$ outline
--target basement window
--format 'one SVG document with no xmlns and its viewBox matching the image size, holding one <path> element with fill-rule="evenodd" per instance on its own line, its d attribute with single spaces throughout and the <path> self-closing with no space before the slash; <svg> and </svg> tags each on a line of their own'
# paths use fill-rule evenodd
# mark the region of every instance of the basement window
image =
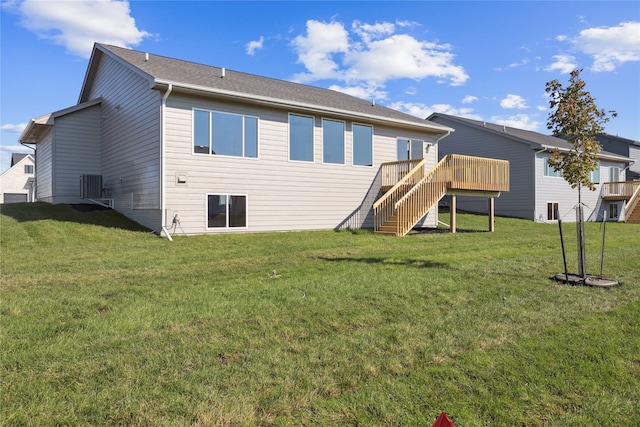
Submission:
<svg viewBox="0 0 640 427">
<path fill-rule="evenodd" d="M 207 228 L 247 228 L 247 195 L 209 194 L 207 197 Z"/>
<path fill-rule="evenodd" d="M 553 202 L 549 202 L 548 204 L 547 202 L 547 220 L 550 221 L 557 221 L 558 219 L 558 215 L 559 207 L 558 203 Z"/>
</svg>

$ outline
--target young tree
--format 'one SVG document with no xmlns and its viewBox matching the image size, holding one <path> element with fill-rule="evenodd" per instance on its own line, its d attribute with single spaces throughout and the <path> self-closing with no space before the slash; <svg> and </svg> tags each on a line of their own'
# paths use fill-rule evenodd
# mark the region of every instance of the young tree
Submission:
<svg viewBox="0 0 640 427">
<path fill-rule="evenodd" d="M 598 153 L 602 148 L 594 136 L 604 131 L 604 124 L 610 120 L 609 115 L 616 118 L 617 112 L 598 109 L 595 100 L 585 88 L 585 83 L 580 77 L 581 70 L 575 70 L 570 73 L 569 85 L 564 87 L 555 79 L 546 83 L 546 92 L 550 97 L 549 103 L 552 110 L 549 115 L 547 126 L 556 136 L 562 137 L 568 141 L 572 148 L 569 152 L 561 152 L 556 148 L 551 154 L 548 160 L 548 164 L 557 170 L 561 170 L 564 178 L 572 187 L 578 190 L 577 222 L 578 238 L 578 255 L 579 273 L 583 280 L 586 276 L 584 241 L 584 219 L 582 207 L 581 188 L 585 187 L 591 190 L 595 190 L 595 186 L 591 179 L 591 174 L 598 166 Z"/>
</svg>

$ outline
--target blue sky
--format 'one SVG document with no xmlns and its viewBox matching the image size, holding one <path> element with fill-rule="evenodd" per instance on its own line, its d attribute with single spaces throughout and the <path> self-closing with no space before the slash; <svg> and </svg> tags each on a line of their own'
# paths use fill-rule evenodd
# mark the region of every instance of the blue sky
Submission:
<svg viewBox="0 0 640 427">
<path fill-rule="evenodd" d="M 571 69 L 583 68 L 582 77 L 600 109 L 617 110 L 618 116 L 606 125 L 607 132 L 640 141 L 640 1 L 582 1 L 488 2 L 484 1 L 412 2 L 373 1 L 351 2 L 268 2 L 66 0 L 2 0 L 0 67 L 0 171 L 9 168 L 11 152 L 30 152 L 16 142 L 29 119 L 77 104 L 93 42 L 100 42 L 230 69 L 343 91 L 423 118 L 436 111 L 547 133 L 548 101 L 545 95 L 545 82 L 555 79 L 566 85 Z"/>
</svg>

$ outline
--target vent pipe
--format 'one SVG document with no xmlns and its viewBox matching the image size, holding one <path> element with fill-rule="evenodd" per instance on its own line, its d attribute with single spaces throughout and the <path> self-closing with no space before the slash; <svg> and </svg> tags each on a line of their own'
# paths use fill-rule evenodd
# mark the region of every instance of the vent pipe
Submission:
<svg viewBox="0 0 640 427">
<path fill-rule="evenodd" d="M 375 99 L 372 99 L 371 105 L 374 106 L 375 106 Z"/>
<path fill-rule="evenodd" d="M 145 62 L 148 62 L 149 60 L 149 53 L 145 53 Z"/>
<path fill-rule="evenodd" d="M 221 78 L 225 78 L 226 73 L 226 69 L 223 67 L 221 71 Z"/>
</svg>

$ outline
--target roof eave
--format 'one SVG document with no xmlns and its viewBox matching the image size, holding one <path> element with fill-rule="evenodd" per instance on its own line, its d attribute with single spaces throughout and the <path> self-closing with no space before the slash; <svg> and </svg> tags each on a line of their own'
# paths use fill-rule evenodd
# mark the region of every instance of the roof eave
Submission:
<svg viewBox="0 0 640 427">
<path fill-rule="evenodd" d="M 635 162 L 635 160 L 628 157 L 615 155 L 616 154 L 599 152 L 598 151 L 597 156 L 601 159 L 615 161 L 624 163 Z M 551 151 L 557 149 L 561 152 L 570 152 L 572 148 L 558 147 L 550 145 L 544 145 L 543 143 L 542 147 L 545 151 L 547 150 Z"/>
<path fill-rule="evenodd" d="M 454 131 L 454 129 L 424 120 L 424 124 L 416 122 L 406 121 L 384 117 L 377 115 L 332 108 L 320 105 L 297 102 L 275 98 L 226 90 L 159 79 L 156 79 L 154 89 L 160 89 L 165 90 L 171 84 L 174 92 L 181 91 L 203 93 L 240 101 L 285 108 L 294 108 L 300 111 L 338 115 L 348 117 L 361 119 L 379 123 L 393 124 L 411 128 L 425 130 L 435 134 L 446 134 Z"/>
</svg>

